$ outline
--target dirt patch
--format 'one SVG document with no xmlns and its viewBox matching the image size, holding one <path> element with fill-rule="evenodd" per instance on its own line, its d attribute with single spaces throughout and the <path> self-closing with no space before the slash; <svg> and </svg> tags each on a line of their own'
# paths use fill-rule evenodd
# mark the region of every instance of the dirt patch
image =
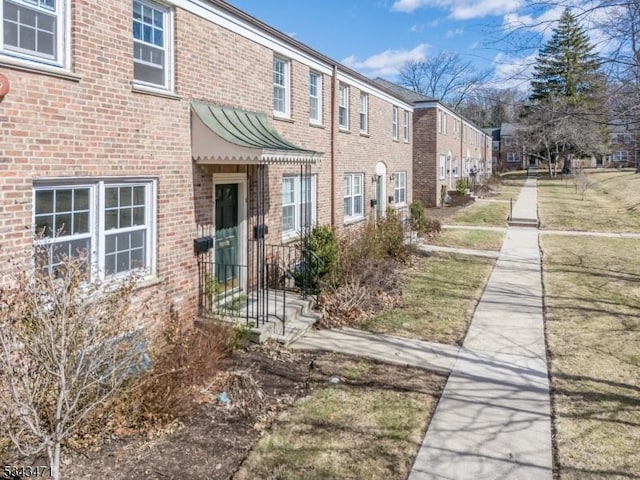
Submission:
<svg viewBox="0 0 640 480">
<path fill-rule="evenodd" d="M 64 451 L 62 473 L 64 479 L 82 480 L 100 478 L 115 480 L 137 478 L 156 480 L 219 480 L 232 478 L 261 437 L 271 431 L 273 423 L 300 398 L 308 396 L 318 385 L 327 384 L 331 375 L 339 375 L 344 385 L 386 385 L 398 389 L 410 388 L 419 391 L 439 392 L 444 382 L 442 375 L 428 373 L 435 383 L 424 384 L 424 374 L 408 369 L 332 353 L 290 351 L 276 344 L 271 343 L 261 346 L 253 345 L 246 350 L 237 352 L 222 366 L 232 371 L 249 371 L 265 395 L 259 412 L 242 414 L 223 406 L 216 398 L 218 392 L 203 392 L 202 400 L 195 414 L 176 422 L 153 438 L 138 436 L 114 437 L 95 452 Z M 13 465 L 34 464 L 23 459 L 9 462 Z M 235 400 L 230 392 L 230 405 Z M 38 465 L 47 463 L 40 458 Z M 404 462 L 411 462 L 412 458 L 405 458 Z"/>
</svg>

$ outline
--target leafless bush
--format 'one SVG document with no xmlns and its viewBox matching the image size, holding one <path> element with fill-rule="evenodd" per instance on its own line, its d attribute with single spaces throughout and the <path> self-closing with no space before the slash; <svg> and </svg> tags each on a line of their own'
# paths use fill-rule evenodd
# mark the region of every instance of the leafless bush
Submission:
<svg viewBox="0 0 640 480">
<path fill-rule="evenodd" d="M 10 282 L 0 288 L 0 374 L 4 391 L 0 398 L 0 419 L 13 445 L 25 456 L 46 453 L 49 459 L 52 478 L 60 479 L 61 445 L 93 411 L 117 393 L 130 378 L 146 367 L 148 360 L 146 332 L 139 327 L 144 310 L 131 308 L 137 281 L 134 275 L 109 283 L 88 281 L 87 260 L 82 255 L 63 259 L 53 275 L 41 266 L 43 255 L 37 247 L 33 257 L 24 262 L 14 261 L 9 266 Z"/>
</svg>

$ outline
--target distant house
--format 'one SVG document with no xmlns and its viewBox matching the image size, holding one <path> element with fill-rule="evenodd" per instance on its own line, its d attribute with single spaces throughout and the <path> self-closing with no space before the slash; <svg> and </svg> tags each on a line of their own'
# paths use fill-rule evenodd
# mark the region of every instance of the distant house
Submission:
<svg viewBox="0 0 640 480">
<path fill-rule="evenodd" d="M 472 182 L 482 181 L 490 176 L 493 170 L 491 150 L 492 146 L 491 136 L 451 108 L 438 100 L 415 92 L 382 79 L 375 79 L 376 83 L 392 91 L 409 103 L 413 104 L 413 167 L 414 175 L 413 186 L 414 198 L 422 200 L 427 206 L 440 206 L 445 192 L 455 190 L 459 180 L 466 179 Z"/>
<path fill-rule="evenodd" d="M 633 126 L 626 122 L 616 121 L 610 127 L 610 151 L 605 160 L 606 166 L 615 167 L 635 167 L 637 163 L 639 145 L 638 144 L 637 131 L 633 129 Z M 598 164 L 602 164 L 601 160 Z"/>
</svg>

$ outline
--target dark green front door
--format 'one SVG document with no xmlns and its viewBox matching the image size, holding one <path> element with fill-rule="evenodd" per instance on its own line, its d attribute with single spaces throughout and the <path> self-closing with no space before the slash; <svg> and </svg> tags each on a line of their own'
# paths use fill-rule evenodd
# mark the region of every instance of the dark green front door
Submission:
<svg viewBox="0 0 640 480">
<path fill-rule="evenodd" d="M 235 184 L 216 184 L 215 189 L 215 226 L 216 230 L 215 241 L 215 253 L 216 277 L 225 291 L 238 286 L 239 259 L 238 252 L 238 183 Z"/>
</svg>

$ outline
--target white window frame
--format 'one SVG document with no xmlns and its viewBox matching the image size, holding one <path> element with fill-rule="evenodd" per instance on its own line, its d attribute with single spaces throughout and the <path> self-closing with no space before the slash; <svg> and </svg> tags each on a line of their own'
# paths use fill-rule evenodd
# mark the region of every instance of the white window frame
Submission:
<svg viewBox="0 0 640 480">
<path fill-rule="evenodd" d="M 440 180 L 444 180 L 446 176 L 446 157 L 444 154 L 440 154 L 439 159 L 439 178 Z"/>
<path fill-rule="evenodd" d="M 368 112 L 369 96 L 365 93 L 360 93 L 360 133 L 364 134 L 368 134 L 368 122 L 369 124 Z"/>
<path fill-rule="evenodd" d="M 141 6 L 151 8 L 162 13 L 163 19 L 163 38 L 164 46 L 161 48 L 153 43 L 149 43 L 139 39 L 135 39 L 132 25 L 132 43 L 133 43 L 135 48 L 136 43 L 149 46 L 163 51 L 163 59 L 164 63 L 163 80 L 162 84 L 136 79 L 134 72 L 133 85 L 139 88 L 152 90 L 173 91 L 174 79 L 174 64 L 173 47 L 174 43 L 173 28 L 173 10 L 166 5 L 149 0 L 135 0 L 132 4 L 132 24 L 136 21 L 133 18 L 133 4 L 138 2 Z M 136 64 L 153 66 L 153 63 L 136 59 L 133 53 L 134 70 Z"/>
<path fill-rule="evenodd" d="M 364 218 L 365 209 L 364 200 L 364 173 L 345 173 L 343 177 L 343 187 L 346 181 L 348 184 L 348 190 L 346 193 L 343 188 L 343 214 L 345 223 L 356 221 Z M 356 204 L 355 200 L 357 197 L 361 197 L 360 208 L 361 206 L 361 211 L 356 213 L 355 208 Z M 354 192 L 355 178 L 359 178 L 360 192 L 356 193 Z M 351 213 L 347 214 L 344 210 L 344 201 L 348 201 L 350 204 L 350 209 Z"/>
<path fill-rule="evenodd" d="M 45 69 L 50 66 L 59 69 L 69 70 L 71 65 L 71 15 L 70 0 L 56 0 L 54 11 L 44 8 L 22 0 L 6 0 L 20 8 L 26 8 L 55 16 L 56 37 L 53 57 L 33 51 L 5 45 L 4 40 L 5 33 L 4 28 L 5 14 L 4 10 L 5 0 L 0 0 L 0 46 L 0 60 L 13 64 L 29 66 Z"/>
<path fill-rule="evenodd" d="M 410 115 L 409 111 L 404 110 L 403 117 L 404 115 L 403 134 L 403 139 L 405 143 L 409 143 L 409 129 Z"/>
<path fill-rule="evenodd" d="M 399 128 L 398 122 L 399 120 L 398 106 L 393 106 L 392 111 L 392 136 L 393 140 L 398 140 Z"/>
<path fill-rule="evenodd" d="M 348 131 L 349 129 L 349 86 L 343 83 L 339 83 L 339 91 L 338 100 L 339 104 L 338 109 L 338 121 L 340 129 Z"/>
<path fill-rule="evenodd" d="M 272 71 L 273 81 L 273 114 L 277 117 L 290 118 L 291 98 L 290 80 L 291 70 L 291 65 L 290 60 L 276 55 L 273 58 L 273 67 Z M 283 109 L 278 109 L 276 105 L 276 100 L 280 100 L 275 96 L 277 91 L 282 92 L 284 97 Z M 282 65 L 282 72 L 276 69 L 280 65 Z M 281 76 L 281 81 L 277 78 Z"/>
<path fill-rule="evenodd" d="M 612 161 L 615 162 L 628 162 L 629 160 L 629 156 L 628 151 L 624 150 L 621 150 L 613 152 L 612 157 Z"/>
<path fill-rule="evenodd" d="M 311 124 L 322 125 L 323 121 L 323 114 L 322 103 L 323 93 L 322 74 L 311 70 L 309 77 L 309 120 Z M 315 117 L 313 113 L 315 107 Z"/>
<path fill-rule="evenodd" d="M 399 171 L 394 174 L 395 183 L 394 194 L 394 204 L 397 206 L 403 206 L 407 204 L 407 171 Z"/>
<path fill-rule="evenodd" d="M 281 210 L 283 223 L 284 221 L 284 216 L 283 211 L 285 207 L 294 207 L 294 228 L 285 230 L 284 223 L 282 225 L 282 235 L 283 239 L 290 239 L 299 236 L 303 226 L 301 223 L 301 208 L 303 201 L 301 187 L 301 179 L 306 178 L 299 175 L 291 174 L 285 174 L 282 179 L 282 191 L 284 194 L 284 183 L 289 180 L 293 180 L 293 189 L 294 199 L 293 203 L 285 203 L 281 194 L 282 202 Z M 308 228 L 312 228 L 316 223 L 317 197 L 317 174 L 312 174 L 309 178 L 311 185 L 310 199 L 311 203 L 311 223 Z"/>
<path fill-rule="evenodd" d="M 515 163 L 520 161 L 520 157 L 519 152 L 508 152 L 507 155 L 507 162 L 510 163 Z"/>
<path fill-rule="evenodd" d="M 89 233 L 42 237 L 36 241 L 36 245 L 47 247 L 60 243 L 76 240 L 88 239 L 90 247 L 87 253 L 91 268 L 91 280 L 118 278 L 132 272 L 140 272 L 146 277 L 152 277 L 156 275 L 156 257 L 157 227 L 156 223 L 157 201 L 157 180 L 146 178 L 124 178 L 106 180 L 84 179 L 76 181 L 40 180 L 33 186 L 33 207 L 32 217 L 33 225 L 37 226 L 36 209 L 37 192 L 46 191 L 76 189 L 85 188 L 89 190 Z M 108 187 L 136 187 L 145 186 L 144 201 L 144 225 L 140 225 L 106 230 L 105 226 L 106 214 L 105 192 Z M 145 268 L 129 270 L 121 273 L 106 274 L 105 267 L 107 236 L 122 233 L 129 233 L 135 231 L 145 231 L 144 245 L 145 251 Z"/>
<path fill-rule="evenodd" d="M 455 156 L 454 159 L 453 172 L 453 176 L 455 177 L 459 177 L 460 175 L 460 161 L 459 157 Z"/>
</svg>

